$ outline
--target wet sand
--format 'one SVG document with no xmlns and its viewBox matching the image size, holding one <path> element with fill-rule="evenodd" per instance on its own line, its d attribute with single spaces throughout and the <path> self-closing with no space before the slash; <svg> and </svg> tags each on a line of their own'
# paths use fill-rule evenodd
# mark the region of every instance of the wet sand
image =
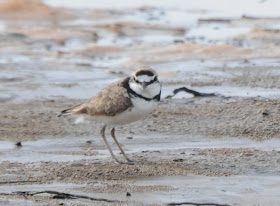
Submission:
<svg viewBox="0 0 280 206">
<path fill-rule="evenodd" d="M 280 160 L 279 138 L 280 106 L 279 39 L 277 35 L 278 29 L 273 27 L 280 17 L 267 18 L 261 17 L 252 18 L 242 17 L 229 19 L 206 17 L 197 19 L 195 26 L 185 26 L 181 23 L 173 24 L 170 18 L 173 11 L 178 15 L 192 14 L 190 11 L 152 7 L 135 8 L 131 10 L 105 9 L 84 9 L 54 8 L 36 1 L 32 7 L 35 11 L 32 16 L 22 8 L 20 21 L 9 3 L 18 1 L 6 1 L 5 5 L 0 4 L 3 19 L 0 23 L 0 64 L 1 68 L 0 81 L 0 132 L 0 205 L 160 205 L 182 203 L 209 203 L 227 205 L 278 205 L 280 192 L 279 184 Z M 95 94 L 104 86 L 128 75 L 140 65 L 149 65 L 158 71 L 163 85 L 163 95 L 159 107 L 144 120 L 116 128 L 116 134 L 129 156 L 137 163 L 133 165 L 118 165 L 113 162 L 99 134 L 102 125 L 96 122 L 87 121 L 83 124 L 75 125 L 73 117 L 57 118 L 58 112 L 72 105 L 80 103 Z M 14 194 L 19 191 L 39 192 L 44 191 L 53 191 L 104 199 L 99 201 L 82 197 L 74 199 L 62 199 L 48 193 L 32 195 Z M 164 99 L 175 89 L 183 86 L 207 93 L 216 93 L 214 97 L 197 97 L 181 92 L 170 99 Z M 205 31 L 220 30 L 226 36 L 202 35 Z M 116 154 L 122 158 L 112 140 L 110 140 Z M 202 16 L 204 11 L 191 11 Z M 226 35 L 229 28 L 233 35 Z M 22 146 L 15 146 L 18 141 Z"/>
<path fill-rule="evenodd" d="M 67 105 L 69 100 L 53 101 L 37 101 L 18 104 L 4 105 L 0 111 L 6 123 L 2 131 L 5 137 L 1 143 L 1 192 L 53 190 L 85 195 L 119 201 L 123 204 L 164 204 L 186 200 L 197 202 L 205 202 L 212 200 L 217 203 L 239 203 L 246 202 L 245 194 L 251 196 L 254 202 L 261 201 L 255 198 L 259 192 L 265 193 L 278 181 L 280 155 L 277 122 L 279 118 L 279 100 L 233 98 L 225 99 L 216 97 L 212 98 L 199 98 L 180 100 L 166 100 L 144 121 L 137 122 L 117 129 L 117 134 L 129 156 L 136 161 L 136 165 L 119 165 L 113 162 L 99 134 L 101 126 L 90 122 L 80 125 L 75 125 L 72 118 L 56 118 L 56 113 L 62 105 Z M 271 196 L 260 200 L 274 203 L 278 202 L 279 188 L 270 192 Z M 85 200 L 47 200 L 54 203 L 59 202 L 78 204 L 93 204 Z M 11 198 L 23 203 L 27 201 L 18 196 Z M 34 199 L 39 202 L 47 201 L 38 195 Z M 10 204 L 14 204 L 10 197 L 2 196 Z M 197 192 L 194 196 L 187 195 L 190 191 L 194 192 L 194 187 Z M 15 146 L 16 141 L 21 141 L 22 147 Z M 117 147 L 110 141 L 117 155 Z M 127 192 L 131 193 L 132 197 L 126 197 Z M 236 188 L 232 188 L 227 184 L 234 184 Z M 142 196 L 148 196 L 143 203 Z M 216 183 L 221 185 L 213 188 Z M 200 199 L 202 192 L 205 197 Z"/>
</svg>

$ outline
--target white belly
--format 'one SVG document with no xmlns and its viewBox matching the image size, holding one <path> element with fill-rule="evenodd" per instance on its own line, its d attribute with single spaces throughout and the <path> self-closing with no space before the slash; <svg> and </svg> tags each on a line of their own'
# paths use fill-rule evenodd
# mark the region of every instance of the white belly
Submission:
<svg viewBox="0 0 280 206">
<path fill-rule="evenodd" d="M 156 108 L 158 104 L 158 102 L 153 100 L 149 101 L 144 100 L 139 98 L 133 98 L 132 101 L 133 107 L 117 115 L 108 117 L 104 116 L 100 117 L 97 118 L 97 120 L 101 121 L 105 124 L 114 126 L 115 125 L 122 125 L 137 121 L 144 118 Z"/>
</svg>

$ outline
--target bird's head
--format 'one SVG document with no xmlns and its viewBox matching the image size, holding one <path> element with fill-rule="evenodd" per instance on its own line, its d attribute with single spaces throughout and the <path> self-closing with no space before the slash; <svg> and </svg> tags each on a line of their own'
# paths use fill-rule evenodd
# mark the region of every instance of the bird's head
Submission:
<svg viewBox="0 0 280 206">
<path fill-rule="evenodd" d="M 139 94 L 145 96 L 143 97 L 151 98 L 160 93 L 161 87 L 161 85 L 158 79 L 158 76 L 156 71 L 150 68 L 146 67 L 144 67 L 134 72 L 131 77 L 129 83 L 130 88 L 135 92 Z"/>
</svg>

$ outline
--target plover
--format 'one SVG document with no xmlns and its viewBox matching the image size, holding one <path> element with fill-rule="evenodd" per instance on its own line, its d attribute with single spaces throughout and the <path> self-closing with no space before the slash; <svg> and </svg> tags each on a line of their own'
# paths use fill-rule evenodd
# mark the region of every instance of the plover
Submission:
<svg viewBox="0 0 280 206">
<path fill-rule="evenodd" d="M 86 102 L 72 107 L 62 111 L 59 116 L 71 114 L 80 115 L 89 115 L 98 121 L 104 124 L 100 132 L 103 139 L 113 159 L 118 163 L 133 164 L 133 161 L 128 158 L 115 136 L 115 126 L 122 125 L 137 121 L 143 118 L 153 111 L 157 106 L 160 100 L 161 90 L 161 85 L 158 79 L 156 71 L 150 68 L 144 67 L 134 72 L 131 76 L 110 84 Z M 114 154 L 106 138 L 105 133 L 106 126 L 111 128 L 111 135 L 124 157 L 128 161 L 124 162 L 119 161 Z"/>
</svg>

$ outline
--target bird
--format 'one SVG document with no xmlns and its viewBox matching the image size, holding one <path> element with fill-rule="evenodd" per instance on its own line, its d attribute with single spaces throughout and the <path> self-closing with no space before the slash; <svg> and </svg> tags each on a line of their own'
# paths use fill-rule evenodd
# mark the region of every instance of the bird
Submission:
<svg viewBox="0 0 280 206">
<path fill-rule="evenodd" d="M 158 75 L 156 71 L 149 67 L 142 67 L 131 74 L 131 76 L 110 84 L 104 88 L 94 96 L 87 101 L 78 105 L 76 105 L 62 111 L 58 116 L 70 115 L 72 114 L 82 116 L 89 116 L 102 123 L 103 125 L 100 133 L 109 151 L 111 156 L 116 163 L 123 164 L 129 164 L 133 165 L 134 161 L 128 158 L 117 139 L 115 133 L 115 127 L 118 126 L 128 124 L 142 119 L 156 109 L 159 103 L 161 95 L 161 89 L 162 85 L 158 79 Z M 125 162 L 119 160 L 113 152 L 107 140 L 105 133 L 106 128 L 111 128 L 110 134 L 117 145 L 121 153 L 126 160 Z"/>
</svg>

